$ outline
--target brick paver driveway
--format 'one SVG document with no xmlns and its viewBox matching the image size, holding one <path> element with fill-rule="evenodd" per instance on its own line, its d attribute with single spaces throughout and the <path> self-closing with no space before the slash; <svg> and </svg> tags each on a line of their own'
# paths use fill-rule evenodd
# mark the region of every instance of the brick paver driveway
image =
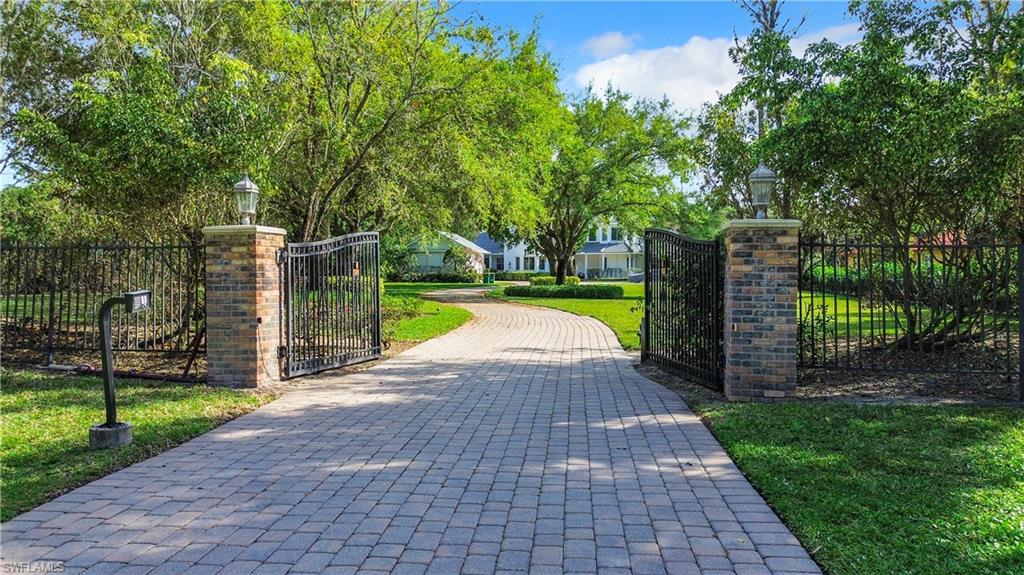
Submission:
<svg viewBox="0 0 1024 575">
<path fill-rule="evenodd" d="M 7 561 L 65 561 L 65 573 L 357 573 L 721 573 L 818 572 L 804 550 L 739 472 L 716 441 L 676 395 L 635 373 L 611 331 L 597 321 L 553 310 L 495 303 L 462 291 L 463 302 L 477 317 L 467 325 L 361 373 L 319 379 L 260 409 L 166 453 L 89 484 L 2 525 L 3 553 Z"/>
</svg>

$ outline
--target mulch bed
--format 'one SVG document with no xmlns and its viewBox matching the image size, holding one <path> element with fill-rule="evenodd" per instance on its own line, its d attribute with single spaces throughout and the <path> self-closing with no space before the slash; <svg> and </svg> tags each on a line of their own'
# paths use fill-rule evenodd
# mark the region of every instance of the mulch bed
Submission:
<svg viewBox="0 0 1024 575">
<path fill-rule="evenodd" d="M 799 397 L 810 399 L 841 399 L 865 402 L 879 401 L 936 402 L 1004 403 L 1017 401 L 1019 397 L 1017 377 L 1003 375 L 930 373 L 876 373 L 845 371 L 836 369 L 805 369 L 801 371 L 797 392 Z"/>
<path fill-rule="evenodd" d="M 801 371 L 797 394 L 798 400 L 862 403 L 954 404 L 958 403 L 1019 405 L 1017 380 L 1013 377 L 970 374 L 878 373 L 859 373 L 830 370 L 806 369 Z M 637 363 L 634 367 L 638 373 L 677 392 L 687 401 L 696 400 L 701 403 L 724 402 L 724 396 L 680 374 L 649 365 Z"/>
</svg>

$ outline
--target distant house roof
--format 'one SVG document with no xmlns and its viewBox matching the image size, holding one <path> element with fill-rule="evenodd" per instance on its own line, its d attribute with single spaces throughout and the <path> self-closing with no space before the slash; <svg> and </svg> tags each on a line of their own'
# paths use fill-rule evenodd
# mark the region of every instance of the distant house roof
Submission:
<svg viewBox="0 0 1024 575">
<path fill-rule="evenodd" d="M 457 234 L 445 231 L 439 231 L 438 234 L 449 242 L 481 254 L 488 254 L 486 250 L 475 243 Z M 421 239 L 410 244 L 410 248 L 421 251 L 434 251 L 445 247 L 437 243 L 436 240 L 425 240 Z"/>
<path fill-rule="evenodd" d="M 584 243 L 582 247 L 576 252 L 581 254 L 635 253 L 633 248 L 624 242 L 607 243 L 599 242 L 591 242 L 589 241 Z"/>
<path fill-rule="evenodd" d="M 487 253 L 494 254 L 500 254 L 503 252 L 501 244 L 490 237 L 488 233 L 482 231 L 475 239 L 475 243 L 487 251 Z"/>
<path fill-rule="evenodd" d="M 486 254 L 489 252 L 479 245 L 457 234 L 451 232 L 441 231 L 440 234 L 449 240 L 470 250 L 482 254 Z"/>
</svg>

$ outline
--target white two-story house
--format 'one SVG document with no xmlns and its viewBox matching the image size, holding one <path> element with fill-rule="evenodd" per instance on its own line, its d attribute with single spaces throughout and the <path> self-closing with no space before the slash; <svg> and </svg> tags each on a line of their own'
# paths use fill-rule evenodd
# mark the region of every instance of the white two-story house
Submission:
<svg viewBox="0 0 1024 575">
<path fill-rule="evenodd" d="M 412 243 L 409 247 L 415 256 L 420 273 L 443 271 L 443 254 L 453 246 L 460 246 L 470 257 L 471 267 L 478 271 L 520 271 L 552 274 L 550 263 L 544 256 L 529 250 L 525 243 L 507 244 L 496 241 L 485 232 L 481 232 L 472 241 L 451 232 L 440 232 L 436 239 Z M 641 239 L 626 236 L 613 219 L 611 222 L 595 224 L 587 239 L 573 258 L 574 273 L 584 279 L 626 279 L 633 272 L 641 271 L 643 267 L 643 244 Z"/>
<path fill-rule="evenodd" d="M 575 274 L 585 279 L 625 279 L 632 272 L 641 270 L 643 266 L 643 243 L 637 238 L 629 238 L 613 219 L 611 222 L 596 224 L 587 239 L 573 259 Z M 481 233 L 473 240 L 474 244 L 485 250 L 484 265 L 490 271 L 530 271 L 552 273 L 550 264 L 543 255 L 530 251 L 524 243 L 512 244 L 503 244 L 494 240 L 486 233 Z"/>
</svg>

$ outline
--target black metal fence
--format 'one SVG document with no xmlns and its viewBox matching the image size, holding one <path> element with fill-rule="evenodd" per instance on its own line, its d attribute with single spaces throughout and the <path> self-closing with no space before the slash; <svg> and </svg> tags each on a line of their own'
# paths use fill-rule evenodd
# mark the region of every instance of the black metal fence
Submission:
<svg viewBox="0 0 1024 575">
<path fill-rule="evenodd" d="M 0 245 L 0 323 L 3 348 L 21 350 L 37 350 L 51 363 L 55 352 L 87 352 L 100 350 L 97 312 L 106 299 L 131 290 L 150 289 L 153 293 L 149 311 L 129 316 L 116 307 L 112 317 L 112 343 L 115 350 L 179 354 L 200 353 L 205 350 L 204 331 L 205 322 L 204 249 L 202 244 L 165 243 L 129 244 L 112 244 L 41 245 Z"/>
<path fill-rule="evenodd" d="M 691 376 L 715 389 L 721 389 L 724 360 L 722 353 L 723 289 L 721 247 L 718 241 L 694 240 L 667 230 L 650 229 L 645 232 L 645 302 L 642 347 L 642 360 L 674 369 Z"/>
<path fill-rule="evenodd" d="M 1024 326 L 1024 245 L 990 244 L 895 244 L 824 241 L 801 238 L 800 249 L 799 363 L 804 368 L 838 368 L 850 371 L 953 373 L 1002 375 L 1017 380 L 1024 400 L 1024 360 L 1020 351 Z"/>
<path fill-rule="evenodd" d="M 378 233 L 364 231 L 317 242 L 291 243 L 281 252 L 284 278 L 283 310 L 284 350 L 287 377 L 292 377 L 379 358 L 381 352 L 380 275 Z"/>
</svg>

